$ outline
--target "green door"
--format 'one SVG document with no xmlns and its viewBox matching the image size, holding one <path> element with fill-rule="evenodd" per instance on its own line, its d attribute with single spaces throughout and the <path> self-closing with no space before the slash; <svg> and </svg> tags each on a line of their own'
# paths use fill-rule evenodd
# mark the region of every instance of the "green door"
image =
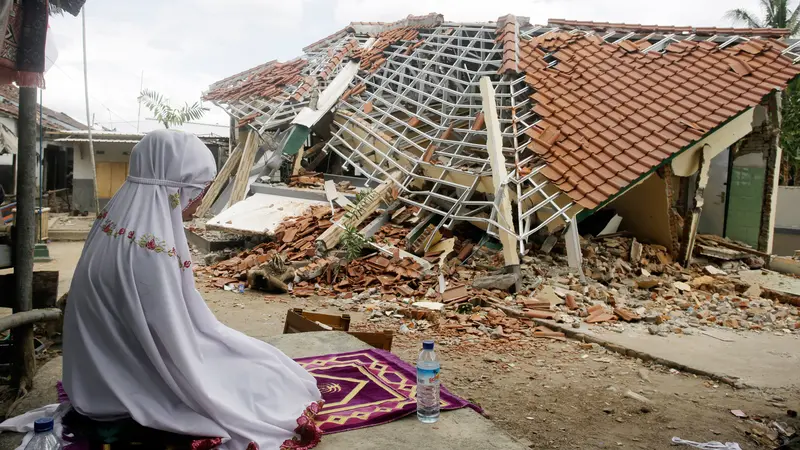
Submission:
<svg viewBox="0 0 800 450">
<path fill-rule="evenodd" d="M 729 197 L 725 230 L 726 237 L 743 242 L 757 249 L 760 228 L 765 176 L 765 167 L 750 167 L 738 166 L 735 161 L 731 172 Z"/>
</svg>

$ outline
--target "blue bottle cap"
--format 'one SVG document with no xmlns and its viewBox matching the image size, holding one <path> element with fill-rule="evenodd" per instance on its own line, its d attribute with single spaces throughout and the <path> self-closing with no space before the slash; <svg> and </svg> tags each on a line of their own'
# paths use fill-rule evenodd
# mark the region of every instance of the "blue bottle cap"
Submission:
<svg viewBox="0 0 800 450">
<path fill-rule="evenodd" d="M 423 342 L 423 350 L 433 350 L 434 348 L 434 341 L 432 340 L 426 340 L 424 341 Z"/>
<path fill-rule="evenodd" d="M 48 417 L 37 419 L 34 423 L 34 430 L 36 433 L 47 432 L 53 430 L 54 424 L 54 420 Z"/>
</svg>

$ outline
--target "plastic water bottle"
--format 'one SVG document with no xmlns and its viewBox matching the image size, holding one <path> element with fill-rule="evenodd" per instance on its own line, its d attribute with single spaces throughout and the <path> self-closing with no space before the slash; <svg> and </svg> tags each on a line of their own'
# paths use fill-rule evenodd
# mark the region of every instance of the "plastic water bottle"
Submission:
<svg viewBox="0 0 800 450">
<path fill-rule="evenodd" d="M 35 421 L 34 426 L 34 430 L 35 434 L 24 450 L 61 450 L 62 448 L 60 441 L 53 431 L 54 425 L 54 420 L 51 418 L 40 418 Z"/>
<path fill-rule="evenodd" d="M 430 340 L 423 341 L 423 349 L 417 361 L 417 415 L 419 420 L 424 423 L 434 423 L 438 421 L 440 414 L 440 363 L 434 349 L 434 341 Z"/>
</svg>

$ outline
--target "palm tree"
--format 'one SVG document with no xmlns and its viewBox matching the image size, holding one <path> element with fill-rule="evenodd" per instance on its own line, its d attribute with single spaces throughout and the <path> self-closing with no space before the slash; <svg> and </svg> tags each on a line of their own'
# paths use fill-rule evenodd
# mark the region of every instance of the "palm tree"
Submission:
<svg viewBox="0 0 800 450">
<path fill-rule="evenodd" d="M 169 100 L 165 98 L 159 93 L 145 89 L 140 94 L 139 101 L 144 103 L 147 108 L 151 110 L 157 120 L 161 123 L 168 129 L 172 126 L 179 126 L 187 122 L 200 119 L 209 109 L 202 106 L 199 101 L 191 105 L 185 103 L 181 108 L 175 108 L 169 104 Z"/>
<path fill-rule="evenodd" d="M 736 23 L 742 23 L 751 28 L 786 28 L 790 30 L 790 35 L 796 35 L 800 30 L 800 5 L 795 6 L 793 11 L 789 4 L 790 0 L 760 0 L 761 8 L 764 12 L 764 16 L 763 20 L 744 9 L 736 9 L 730 10 L 725 17 Z"/>
<path fill-rule="evenodd" d="M 800 186 L 800 83 L 796 80 L 790 84 L 783 97 L 782 113 L 781 146 L 783 150 L 781 163 L 780 180 L 780 185 Z M 735 9 L 728 12 L 726 17 L 736 23 L 742 23 L 749 27 L 756 28 L 788 28 L 791 36 L 797 35 L 800 30 L 800 3 L 792 8 L 789 0 L 760 0 L 761 8 L 764 14 L 763 20 L 743 9 Z"/>
</svg>

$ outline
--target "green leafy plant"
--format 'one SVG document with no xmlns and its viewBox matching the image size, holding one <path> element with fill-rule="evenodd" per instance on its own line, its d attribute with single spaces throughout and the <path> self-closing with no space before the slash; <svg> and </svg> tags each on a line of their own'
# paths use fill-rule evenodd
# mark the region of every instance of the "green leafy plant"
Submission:
<svg viewBox="0 0 800 450">
<path fill-rule="evenodd" d="M 347 211 L 343 217 L 346 221 L 352 220 L 353 218 L 357 217 L 366 210 L 366 206 L 374 199 L 377 194 L 372 190 L 369 190 L 360 192 L 356 195 L 356 202 L 353 206 L 349 207 Z"/>
<path fill-rule="evenodd" d="M 470 303 L 465 303 L 460 305 L 457 309 L 457 313 L 460 314 L 471 314 L 473 311 L 473 305 Z"/>
<path fill-rule="evenodd" d="M 353 226 L 345 226 L 345 231 L 341 238 L 340 242 L 344 248 L 347 261 L 352 261 L 360 256 L 363 250 L 373 238 L 366 238 Z"/>
<path fill-rule="evenodd" d="M 782 156 L 780 178 L 780 184 L 788 186 L 796 186 L 800 185 L 800 81 L 794 80 L 783 94 L 781 140 Z"/>
<path fill-rule="evenodd" d="M 800 5 L 791 8 L 789 0 L 760 0 L 760 5 L 765 17 L 762 19 L 748 11 L 740 8 L 731 10 L 727 12 L 726 17 L 736 23 L 741 23 L 752 28 L 785 28 L 789 29 L 791 35 L 796 35 L 800 30 Z"/>
<path fill-rule="evenodd" d="M 800 83 L 796 80 L 789 85 L 782 98 L 782 118 L 781 139 L 782 157 L 780 175 L 780 185 L 796 186 L 800 184 Z M 728 12 L 726 17 L 736 23 L 740 23 L 752 28 L 787 28 L 793 36 L 800 33 L 800 3 L 792 7 L 789 0 L 760 0 L 760 4 L 763 15 L 763 19 L 745 9 L 735 9 Z"/>
<path fill-rule="evenodd" d="M 372 189 L 365 189 L 367 190 L 362 190 L 357 192 L 355 196 L 356 202 L 357 203 L 363 202 L 362 201 L 366 198 L 368 198 L 373 191 Z"/>
<path fill-rule="evenodd" d="M 168 129 L 174 126 L 180 126 L 187 122 L 200 119 L 209 109 L 202 106 L 199 101 L 191 105 L 186 103 L 181 107 L 174 107 L 170 105 L 169 100 L 159 93 L 145 89 L 140 94 L 139 99 L 154 115 L 156 120 L 164 125 Z"/>
</svg>

